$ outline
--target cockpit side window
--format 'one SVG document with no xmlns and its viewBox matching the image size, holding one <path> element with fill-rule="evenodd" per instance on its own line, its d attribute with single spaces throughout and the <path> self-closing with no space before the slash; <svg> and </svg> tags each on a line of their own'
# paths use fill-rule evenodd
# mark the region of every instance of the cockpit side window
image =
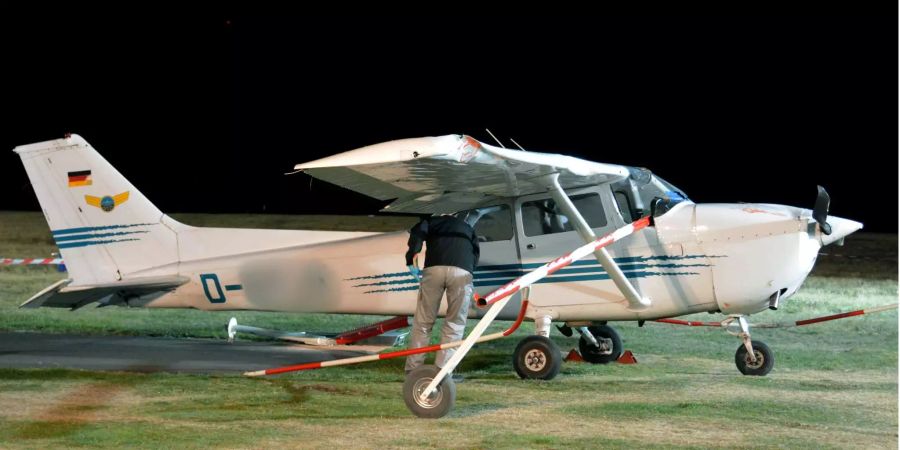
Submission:
<svg viewBox="0 0 900 450">
<path fill-rule="evenodd" d="M 610 184 L 623 220 L 628 221 L 636 220 L 642 217 L 646 208 L 638 189 L 638 184 L 633 178 L 629 178 Z"/>
<path fill-rule="evenodd" d="M 679 189 L 643 168 L 629 167 L 629 178 L 610 184 L 624 219 L 630 216 L 625 214 L 625 203 L 630 213 L 631 220 L 636 220 L 652 211 L 656 215 L 660 215 L 678 203 L 688 200 L 686 195 Z"/>
<path fill-rule="evenodd" d="M 484 242 L 503 241 L 512 239 L 513 235 L 513 228 L 511 211 L 509 205 L 498 205 L 493 206 L 461 211 L 453 215 L 469 223 L 474 229 L 479 242 Z"/>
<path fill-rule="evenodd" d="M 637 220 L 640 217 L 633 217 L 633 209 L 629 200 L 629 198 L 625 191 L 621 190 L 617 190 L 613 192 L 617 206 L 622 217 L 626 222 Z"/>
<path fill-rule="evenodd" d="M 522 203 L 522 217 L 525 236 L 534 236 L 574 231 L 574 226 L 570 219 L 558 207 L 553 199 L 548 198 Z M 569 196 L 573 203 L 592 229 L 606 226 L 607 222 L 600 196 L 596 193 Z"/>
</svg>

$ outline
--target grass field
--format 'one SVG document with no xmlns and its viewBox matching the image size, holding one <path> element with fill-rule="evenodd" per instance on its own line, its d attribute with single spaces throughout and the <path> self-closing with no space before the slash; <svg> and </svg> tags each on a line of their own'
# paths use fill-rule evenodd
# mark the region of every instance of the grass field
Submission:
<svg viewBox="0 0 900 450">
<path fill-rule="evenodd" d="M 792 329 L 755 329 L 754 338 L 765 341 L 775 351 L 776 367 L 767 378 L 741 377 L 732 361 L 739 341 L 719 330 L 690 328 L 650 323 L 639 329 L 634 323 L 615 324 L 640 364 L 596 366 L 566 362 L 560 377 L 550 382 L 519 381 L 509 363 L 515 343 L 531 331 L 528 325 L 510 338 L 477 346 L 458 370 L 468 377 L 458 388 L 457 407 L 449 418 L 433 421 L 414 419 L 401 402 L 402 360 L 301 373 L 272 379 L 152 373 L 113 373 L 61 370 L 0 370 L 0 448 L 93 447 L 204 447 L 249 448 L 276 447 L 332 448 L 435 447 L 458 448 L 704 448 L 897 448 L 897 312 L 889 312 Z M 0 268 L 0 330 L 222 337 L 225 320 L 234 314 L 243 323 L 286 329 L 342 329 L 372 321 L 371 317 L 238 313 L 88 307 L 75 312 L 43 309 L 19 310 L 15 306 L 63 275 L 46 268 Z M 846 247 L 825 248 L 817 268 L 802 289 L 776 312 L 768 311 L 752 317 L 756 323 L 795 320 L 897 301 L 897 236 L 861 234 L 849 237 Z M 355 218 L 179 215 L 178 220 L 198 225 L 304 228 L 330 228 L 336 224 L 352 224 L 352 229 L 394 230 L 410 226 L 410 218 L 360 217 Z M 40 213 L 0 213 L 0 257 L 46 256 L 55 249 Z M 557 334 L 552 337 L 566 351 L 577 343 Z M 695 315 L 695 320 L 713 320 L 719 316 Z"/>
</svg>

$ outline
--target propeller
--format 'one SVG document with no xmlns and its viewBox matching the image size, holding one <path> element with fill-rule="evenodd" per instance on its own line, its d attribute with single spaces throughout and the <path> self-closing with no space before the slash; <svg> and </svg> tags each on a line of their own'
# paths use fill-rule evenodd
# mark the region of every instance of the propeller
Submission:
<svg viewBox="0 0 900 450">
<path fill-rule="evenodd" d="M 818 193 L 812 214 L 813 219 L 819 224 L 820 228 L 825 235 L 830 235 L 832 232 L 832 228 L 826 221 L 830 204 L 830 197 L 825 188 L 821 186 L 817 186 Z"/>
</svg>

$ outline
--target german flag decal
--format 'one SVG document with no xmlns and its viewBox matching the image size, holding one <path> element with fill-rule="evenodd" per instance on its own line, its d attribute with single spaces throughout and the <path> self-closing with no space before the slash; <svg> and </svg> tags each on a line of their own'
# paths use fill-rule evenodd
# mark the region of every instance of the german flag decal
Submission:
<svg viewBox="0 0 900 450">
<path fill-rule="evenodd" d="M 91 170 L 84 170 L 82 171 L 68 172 L 68 186 L 71 187 L 89 186 L 92 185 Z"/>
</svg>

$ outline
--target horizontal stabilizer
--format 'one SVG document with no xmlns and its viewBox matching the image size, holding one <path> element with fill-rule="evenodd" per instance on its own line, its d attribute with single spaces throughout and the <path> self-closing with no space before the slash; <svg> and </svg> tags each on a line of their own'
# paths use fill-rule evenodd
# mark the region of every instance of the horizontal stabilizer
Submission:
<svg viewBox="0 0 900 450">
<path fill-rule="evenodd" d="M 22 304 L 20 308 L 55 307 L 76 309 L 93 302 L 101 302 L 100 306 L 105 306 L 119 304 L 127 304 L 133 300 L 137 301 L 146 300 L 141 297 L 160 295 L 173 290 L 189 281 L 187 277 L 177 276 L 162 276 L 158 277 L 139 277 L 115 282 L 91 285 L 68 286 L 73 281 L 69 279 L 61 280 L 46 288 Z"/>
</svg>

